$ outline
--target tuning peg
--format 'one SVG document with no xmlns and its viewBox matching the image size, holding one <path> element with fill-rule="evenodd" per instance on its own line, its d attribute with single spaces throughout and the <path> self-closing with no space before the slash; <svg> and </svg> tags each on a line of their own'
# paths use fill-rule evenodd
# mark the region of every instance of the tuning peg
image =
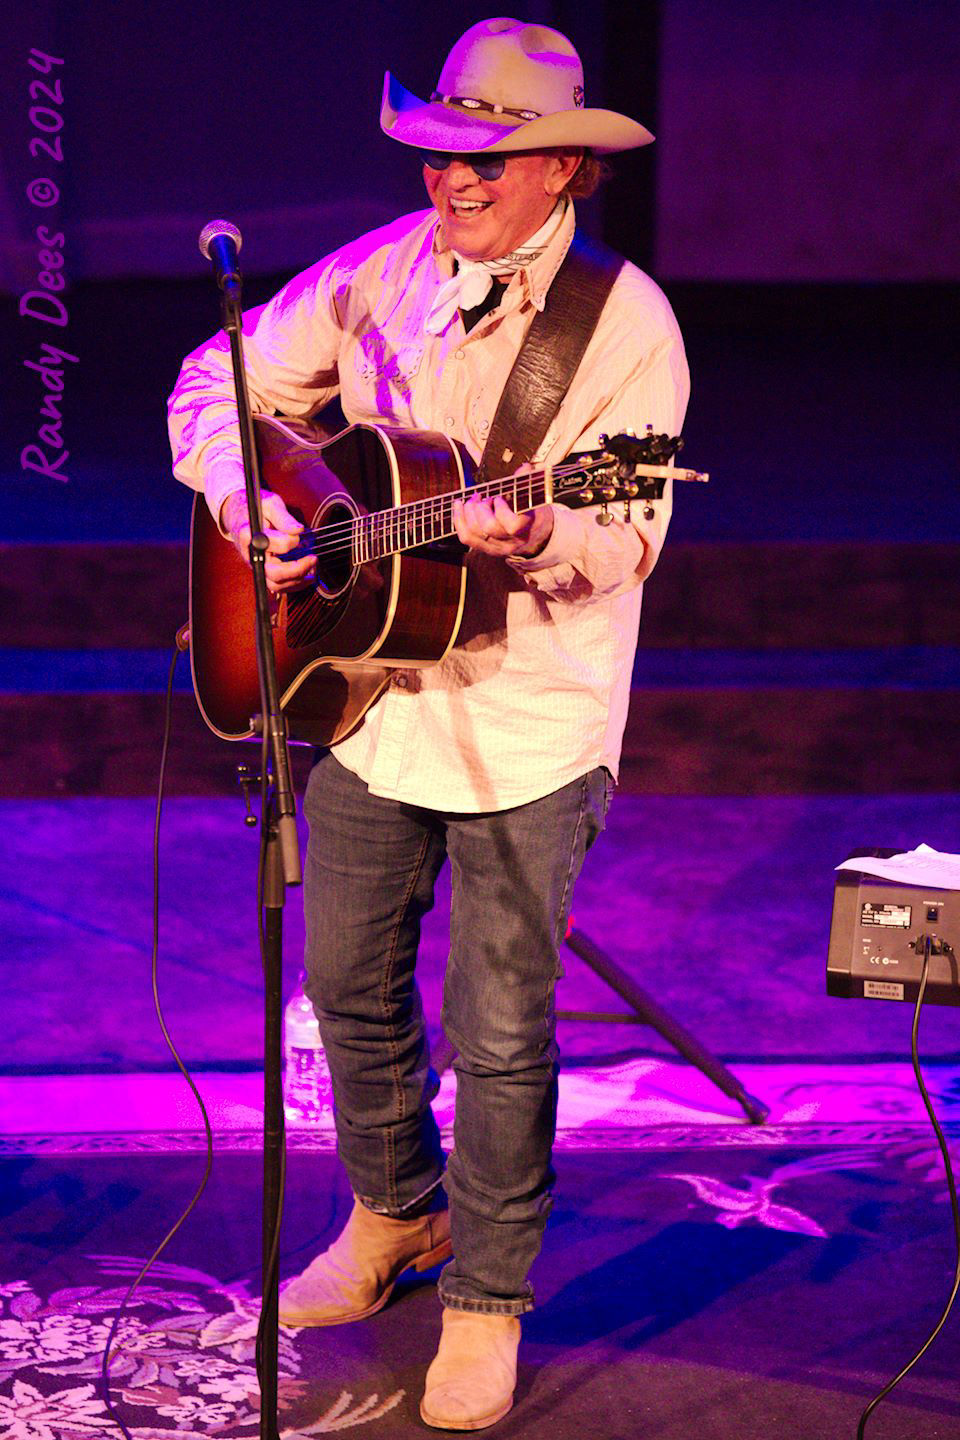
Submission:
<svg viewBox="0 0 960 1440">
<path fill-rule="evenodd" d="M 635 429 L 631 428 L 627 428 L 625 432 L 626 435 L 633 438 L 636 438 L 636 433 Z"/>
<path fill-rule="evenodd" d="M 601 448 L 606 447 L 609 440 L 609 435 L 605 432 L 601 432 L 598 437 L 598 441 Z"/>
<path fill-rule="evenodd" d="M 596 523 L 603 527 L 609 526 L 612 522 L 613 518 L 608 509 L 606 503 L 604 503 L 596 517 Z"/>
<path fill-rule="evenodd" d="M 652 505 L 648 502 L 644 507 L 643 512 L 643 516 L 648 522 L 653 520 L 655 516 L 655 511 Z"/>
</svg>

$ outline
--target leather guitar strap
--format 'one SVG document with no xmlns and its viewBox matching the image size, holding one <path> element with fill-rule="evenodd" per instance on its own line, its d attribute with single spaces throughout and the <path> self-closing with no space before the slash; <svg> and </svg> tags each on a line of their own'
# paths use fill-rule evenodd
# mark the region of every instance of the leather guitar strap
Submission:
<svg viewBox="0 0 960 1440">
<path fill-rule="evenodd" d="M 544 309 L 535 315 L 503 389 L 476 476 L 477 481 L 500 479 L 530 461 L 542 442 L 577 371 L 623 261 L 621 256 L 577 230 L 569 249 L 548 290 Z"/>
</svg>

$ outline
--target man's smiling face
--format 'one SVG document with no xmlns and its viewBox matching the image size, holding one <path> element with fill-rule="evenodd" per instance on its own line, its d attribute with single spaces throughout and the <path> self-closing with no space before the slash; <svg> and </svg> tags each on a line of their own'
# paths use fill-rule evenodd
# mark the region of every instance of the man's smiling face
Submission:
<svg viewBox="0 0 960 1440">
<path fill-rule="evenodd" d="M 440 217 L 442 236 L 447 245 L 469 260 L 498 259 L 524 243 L 543 225 L 555 206 L 556 199 L 579 163 L 579 152 L 534 151 L 507 154 L 503 174 L 493 182 L 479 178 L 466 157 L 454 156 L 447 168 L 439 171 L 424 164 L 423 173 L 427 192 Z"/>
</svg>

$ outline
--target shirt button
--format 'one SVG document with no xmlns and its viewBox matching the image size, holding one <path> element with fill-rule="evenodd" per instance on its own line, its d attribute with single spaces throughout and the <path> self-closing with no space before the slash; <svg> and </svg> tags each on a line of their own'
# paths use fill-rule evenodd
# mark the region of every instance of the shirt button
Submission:
<svg viewBox="0 0 960 1440">
<path fill-rule="evenodd" d="M 447 429 L 452 429 L 455 425 L 455 417 L 447 415 L 444 422 Z"/>
<path fill-rule="evenodd" d="M 463 360 L 465 357 L 465 353 L 463 349 L 458 349 L 455 353 L 455 358 L 458 360 Z"/>
</svg>

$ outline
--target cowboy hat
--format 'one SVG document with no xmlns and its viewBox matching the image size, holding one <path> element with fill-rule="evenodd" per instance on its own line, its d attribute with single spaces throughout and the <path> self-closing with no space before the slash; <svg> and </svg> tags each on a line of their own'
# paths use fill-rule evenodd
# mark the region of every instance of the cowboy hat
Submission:
<svg viewBox="0 0 960 1440">
<path fill-rule="evenodd" d="M 579 56 L 568 38 L 550 27 L 496 17 L 470 26 L 451 49 L 429 102 L 418 99 L 389 73 L 385 75 L 380 124 L 385 134 L 403 144 L 417 148 L 456 153 L 504 152 L 566 146 L 588 148 L 598 153 L 621 151 L 650 143 L 655 137 L 641 124 L 612 110 L 584 108 L 583 70 Z"/>
</svg>

